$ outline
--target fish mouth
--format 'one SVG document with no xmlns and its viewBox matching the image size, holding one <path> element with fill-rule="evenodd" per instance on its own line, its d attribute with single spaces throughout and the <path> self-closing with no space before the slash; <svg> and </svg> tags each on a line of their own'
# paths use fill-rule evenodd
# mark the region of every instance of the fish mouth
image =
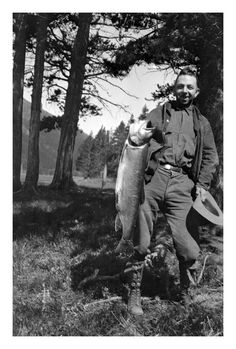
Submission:
<svg viewBox="0 0 236 349">
<path fill-rule="evenodd" d="M 149 131 L 154 130 L 155 130 L 156 127 L 145 127 L 144 130 L 149 130 L 147 131 L 151 130 Z"/>
<path fill-rule="evenodd" d="M 152 122 L 149 120 L 147 123 L 145 128 L 143 128 L 147 131 L 155 131 L 156 127 L 154 127 L 152 126 Z"/>
</svg>

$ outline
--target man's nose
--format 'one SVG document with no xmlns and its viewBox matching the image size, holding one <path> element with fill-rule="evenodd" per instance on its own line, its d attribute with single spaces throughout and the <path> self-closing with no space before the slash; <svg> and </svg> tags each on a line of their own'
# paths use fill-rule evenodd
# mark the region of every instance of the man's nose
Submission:
<svg viewBox="0 0 236 349">
<path fill-rule="evenodd" d="M 183 86 L 183 92 L 187 92 L 188 91 L 187 86 Z"/>
</svg>

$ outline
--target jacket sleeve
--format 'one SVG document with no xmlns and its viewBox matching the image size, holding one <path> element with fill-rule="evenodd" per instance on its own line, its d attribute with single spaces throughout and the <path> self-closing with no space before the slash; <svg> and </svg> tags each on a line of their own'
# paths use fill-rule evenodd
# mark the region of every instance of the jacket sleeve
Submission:
<svg viewBox="0 0 236 349">
<path fill-rule="evenodd" d="M 203 142 L 202 159 L 200 169 L 200 171 L 196 185 L 202 187 L 207 190 L 210 188 L 210 185 L 217 166 L 219 162 L 218 156 L 214 139 L 213 133 L 209 122 L 205 118 L 205 121 L 203 133 Z"/>
<path fill-rule="evenodd" d="M 147 115 L 147 119 L 149 123 L 149 126 L 154 127 L 155 127 L 155 131 L 152 137 L 156 142 L 162 144 L 164 141 L 164 136 L 162 130 L 163 127 L 162 122 L 162 108 L 163 107 L 159 106 L 153 110 Z"/>
</svg>

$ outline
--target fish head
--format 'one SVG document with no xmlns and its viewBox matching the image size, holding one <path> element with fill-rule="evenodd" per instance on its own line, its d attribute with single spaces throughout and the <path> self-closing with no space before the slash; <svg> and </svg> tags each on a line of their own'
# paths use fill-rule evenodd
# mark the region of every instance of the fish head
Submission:
<svg viewBox="0 0 236 349">
<path fill-rule="evenodd" d="M 152 127 L 151 121 L 147 120 L 139 120 L 134 122 L 130 125 L 129 134 L 129 135 L 132 141 L 138 145 L 144 144 L 148 142 L 150 142 L 149 141 L 153 135 L 156 129 L 156 127 Z"/>
</svg>

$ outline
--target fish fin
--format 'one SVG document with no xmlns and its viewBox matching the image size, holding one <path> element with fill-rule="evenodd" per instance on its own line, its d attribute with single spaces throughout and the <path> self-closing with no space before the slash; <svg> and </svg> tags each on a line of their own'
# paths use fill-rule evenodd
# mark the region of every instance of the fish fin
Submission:
<svg viewBox="0 0 236 349">
<path fill-rule="evenodd" d="M 120 230 L 121 230 L 122 226 L 122 224 L 119 213 L 116 215 L 115 222 L 115 230 L 116 232 Z"/>
<path fill-rule="evenodd" d="M 128 145 L 128 140 L 126 139 L 123 146 L 122 150 L 120 154 L 119 161 L 119 165 L 121 164 L 124 156 L 125 151 Z M 119 166 L 117 167 L 119 168 Z"/>
</svg>

